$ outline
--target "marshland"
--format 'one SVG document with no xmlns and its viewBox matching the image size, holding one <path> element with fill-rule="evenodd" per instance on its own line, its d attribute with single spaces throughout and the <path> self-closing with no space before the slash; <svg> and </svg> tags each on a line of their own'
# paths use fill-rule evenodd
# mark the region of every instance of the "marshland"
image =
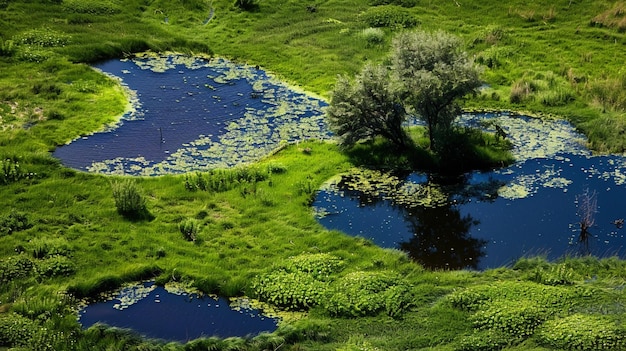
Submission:
<svg viewBox="0 0 626 351">
<path fill-rule="evenodd" d="M 202 0 L 0 0 L 0 350 L 626 350 L 626 267 L 623 232 L 624 152 L 626 148 L 626 73 L 623 68 L 626 22 L 626 3 L 610 1 L 496 1 L 354 0 L 350 1 Z M 342 90 L 366 81 L 367 67 L 383 67 L 393 74 L 393 49 L 403 33 L 444 33 L 458 39 L 466 58 L 479 73 L 480 85 L 457 100 L 462 110 L 454 117 L 453 148 L 435 149 L 428 124 L 407 107 L 404 149 L 379 136 L 345 146 L 333 122 Z M 165 304 L 165 290 L 207 306 L 225 300 L 234 313 L 274 321 L 251 331 L 226 335 L 208 328 L 194 336 L 180 338 L 105 322 L 86 325 L 81 317 L 103 300 L 130 306 L 112 311 L 130 311 L 144 300 Z M 167 311 L 150 316 L 165 330 L 180 327 Z M 193 324 L 225 324 L 223 316 L 195 318 Z"/>
</svg>

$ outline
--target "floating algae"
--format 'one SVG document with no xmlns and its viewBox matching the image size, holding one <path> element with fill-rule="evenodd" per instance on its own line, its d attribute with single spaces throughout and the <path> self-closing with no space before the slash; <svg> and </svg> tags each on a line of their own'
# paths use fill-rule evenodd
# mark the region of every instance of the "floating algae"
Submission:
<svg viewBox="0 0 626 351">
<path fill-rule="evenodd" d="M 227 60 L 212 58 L 197 58 L 180 55 L 163 55 L 149 53 L 119 61 L 109 61 L 98 66 L 103 72 L 119 76 L 135 98 L 133 108 L 112 130 L 76 140 L 55 150 L 55 155 L 67 166 L 92 172 L 112 174 L 149 175 L 185 172 L 238 165 L 255 161 L 271 152 L 283 143 L 307 139 L 327 139 L 331 137 L 323 117 L 326 103 L 322 100 L 296 90 L 256 67 L 236 64 Z"/>
<path fill-rule="evenodd" d="M 239 302 L 231 305 L 228 299 L 204 295 L 194 290 L 188 290 L 186 286 L 175 285 L 157 286 L 151 281 L 127 286 L 114 293 L 109 293 L 103 301 L 87 304 L 79 311 L 79 321 L 86 328 L 97 323 L 123 328 L 129 328 L 146 337 L 183 342 L 202 337 L 219 336 L 224 338 L 234 336 L 247 336 L 277 329 L 278 317 L 259 313 L 254 304 Z M 238 300 L 245 301 L 245 297 Z"/>
<path fill-rule="evenodd" d="M 501 126 L 511 141 L 516 162 L 507 168 L 483 172 L 470 172 L 444 185 L 436 183 L 437 177 L 432 175 L 414 174 L 406 178 L 395 178 L 382 174 L 366 175 L 371 171 L 350 172 L 346 181 L 334 180 L 321 189 L 313 205 L 316 218 L 326 227 L 369 239 L 380 246 L 405 250 L 410 257 L 428 267 L 448 269 L 452 267 L 478 269 L 497 267 L 508 264 L 523 256 L 541 255 L 553 260 L 565 255 L 590 254 L 602 257 L 613 256 L 626 257 L 626 231 L 617 225 L 625 215 L 620 204 L 626 196 L 626 157 L 617 155 L 593 156 L 585 146 L 585 138 L 566 122 L 505 114 L 466 114 L 459 119 L 461 124 L 494 131 L 493 124 Z M 598 210 L 589 245 L 579 245 L 579 220 L 577 213 L 576 196 L 589 190 L 597 191 Z M 433 194 L 444 194 L 432 207 Z M 432 193 L 421 194 L 426 189 L 435 189 Z M 414 199 L 408 193 L 419 198 Z M 404 202 L 397 199 L 409 199 Z"/>
</svg>

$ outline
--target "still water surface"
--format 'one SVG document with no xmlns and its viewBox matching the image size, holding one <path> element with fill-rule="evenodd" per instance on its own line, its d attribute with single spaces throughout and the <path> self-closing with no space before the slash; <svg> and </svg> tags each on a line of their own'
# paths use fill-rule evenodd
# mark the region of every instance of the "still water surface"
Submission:
<svg viewBox="0 0 626 351">
<path fill-rule="evenodd" d="M 593 156 L 580 143 L 583 138 L 566 123 L 558 121 L 540 121 L 525 117 L 504 115 L 467 115 L 463 123 L 473 124 L 480 119 L 496 119 L 507 130 L 515 145 L 514 153 L 518 162 L 506 168 L 487 172 L 468 173 L 444 187 L 448 200 L 443 206 L 401 206 L 382 196 L 372 198 L 338 183 L 329 185 L 319 192 L 313 205 L 319 215 L 319 222 L 329 229 L 337 229 L 352 235 L 364 237 L 383 247 L 400 249 L 406 252 L 415 260 L 431 268 L 464 268 L 481 269 L 498 267 L 510 264 L 520 257 L 541 255 L 553 260 L 568 255 L 592 254 L 600 257 L 613 256 L 626 257 L 626 229 L 622 229 L 619 220 L 626 217 L 626 158 L 619 156 Z M 594 225 L 590 231 L 593 236 L 586 245 L 579 243 L 579 200 L 584 192 L 595 195 L 598 204 Z M 421 185 L 441 183 L 431 175 L 415 173 L 409 176 L 405 181 Z"/>
<path fill-rule="evenodd" d="M 259 311 L 245 306 L 232 309 L 227 299 L 221 298 L 216 298 L 183 292 L 170 292 L 161 286 L 157 286 L 152 283 L 144 283 L 120 290 L 112 299 L 91 304 L 82 309 L 79 315 L 79 321 L 86 329 L 96 323 L 102 323 L 112 326 L 131 329 L 146 337 L 173 341 L 186 342 L 197 338 L 214 336 L 225 337 L 255 335 L 265 331 L 270 332 L 276 330 L 278 320 L 264 316 Z"/>
</svg>

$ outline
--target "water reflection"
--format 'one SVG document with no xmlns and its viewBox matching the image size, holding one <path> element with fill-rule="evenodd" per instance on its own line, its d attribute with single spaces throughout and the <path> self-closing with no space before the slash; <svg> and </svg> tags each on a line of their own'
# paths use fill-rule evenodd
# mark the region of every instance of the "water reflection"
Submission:
<svg viewBox="0 0 626 351">
<path fill-rule="evenodd" d="M 146 337 L 183 342 L 202 337 L 218 336 L 223 337 L 254 335 L 264 331 L 270 332 L 276 330 L 278 320 L 261 315 L 258 311 L 242 303 L 236 308 L 231 308 L 229 301 L 223 298 L 216 298 L 188 293 L 181 291 L 166 289 L 151 282 L 125 287 L 108 300 L 90 304 L 80 311 L 79 321 L 86 328 L 98 323 L 102 323 L 112 326 L 123 328 L 129 328 Z"/>
<path fill-rule="evenodd" d="M 422 187 L 437 188 L 444 194 L 445 202 L 439 201 L 437 206 L 401 204 L 390 199 L 364 201 L 355 189 L 345 190 L 335 184 L 320 191 L 314 203 L 315 208 L 327 209 L 329 215 L 320 217 L 318 221 L 328 228 L 336 229 L 373 240 L 378 246 L 404 249 L 416 260 L 428 267 L 486 269 L 510 264 L 520 257 L 541 255 L 553 260 L 564 256 L 590 254 L 601 257 L 613 256 L 626 257 L 626 239 L 622 222 L 626 215 L 626 158 L 618 155 L 592 156 L 580 143 L 581 137 L 571 126 L 561 121 L 542 121 L 525 117 L 472 115 L 464 118 L 470 124 L 481 118 L 497 118 L 513 140 L 517 162 L 509 167 L 493 171 L 469 173 L 452 183 L 424 174 L 414 174 L 402 180 L 412 186 L 397 185 L 396 189 Z M 586 191 L 596 192 L 597 211 L 594 215 L 594 225 L 588 229 L 590 236 L 588 242 L 580 243 L 580 221 L 578 196 Z"/>
<path fill-rule="evenodd" d="M 468 214 L 462 215 L 458 208 L 449 205 L 432 208 L 414 208 L 408 211 L 405 218 L 410 225 L 410 229 L 413 234 L 410 239 L 399 243 L 399 248 L 408 253 L 411 258 L 429 268 L 457 269 L 470 268 L 477 269 L 480 258 L 485 255 L 484 247 L 488 241 L 470 236 L 470 229 L 481 223 Z"/>
</svg>

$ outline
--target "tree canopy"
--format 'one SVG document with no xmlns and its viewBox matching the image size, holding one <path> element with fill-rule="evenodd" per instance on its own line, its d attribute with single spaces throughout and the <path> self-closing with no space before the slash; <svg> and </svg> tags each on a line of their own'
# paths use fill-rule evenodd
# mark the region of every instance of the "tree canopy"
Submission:
<svg viewBox="0 0 626 351">
<path fill-rule="evenodd" d="M 400 33 L 392 42 L 391 66 L 367 64 L 353 81 L 344 76 L 340 76 L 335 87 L 327 114 L 331 128 L 341 139 L 342 145 L 352 145 L 361 140 L 382 136 L 398 146 L 405 147 L 408 141 L 403 125 L 407 118 L 407 112 L 412 113 L 423 119 L 428 129 L 431 150 L 437 150 L 438 145 L 450 129 L 454 120 L 460 111 L 457 101 L 480 86 L 479 70 L 462 50 L 462 41 L 455 36 L 442 32 L 430 33 L 418 31 Z"/>
<path fill-rule="evenodd" d="M 427 123 L 432 150 L 437 146 L 437 135 L 449 131 L 453 121 L 460 114 L 459 99 L 476 90 L 482 84 L 479 77 L 480 71 L 462 50 L 462 43 L 460 39 L 444 32 L 429 33 L 420 31 L 402 33 L 395 37 L 392 44 L 392 65 L 394 73 L 401 84 L 402 94 L 407 105 L 421 118 Z"/>
<path fill-rule="evenodd" d="M 330 126 L 335 133 L 340 136 L 342 145 L 352 145 L 361 140 L 381 136 L 386 138 L 396 145 L 404 146 L 409 139 L 401 126 L 407 114 L 396 92 L 392 87 L 388 69 L 384 66 L 367 64 L 352 82 L 346 75 L 338 78 L 327 113 Z"/>
</svg>

